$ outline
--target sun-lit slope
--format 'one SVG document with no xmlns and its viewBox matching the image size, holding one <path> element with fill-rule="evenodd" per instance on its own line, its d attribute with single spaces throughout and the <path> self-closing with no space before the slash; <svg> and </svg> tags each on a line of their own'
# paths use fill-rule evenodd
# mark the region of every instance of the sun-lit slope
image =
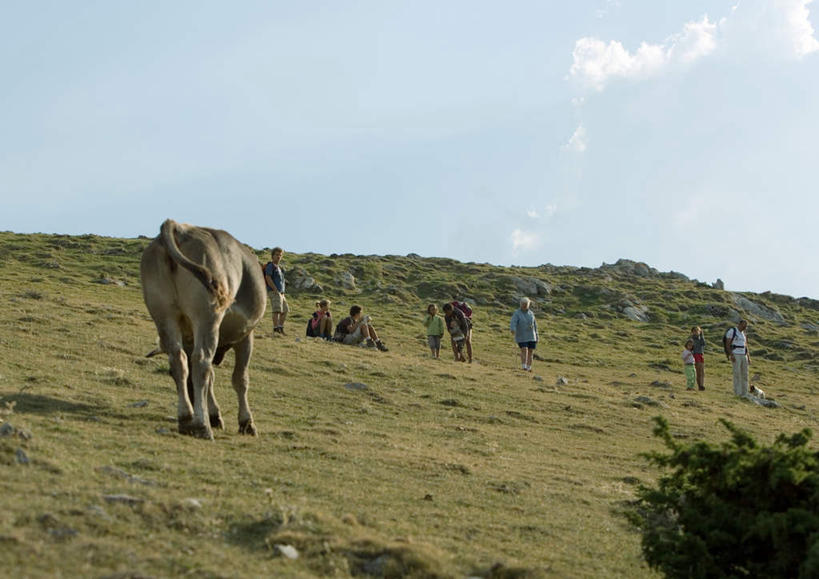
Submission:
<svg viewBox="0 0 819 579">
<path fill-rule="evenodd" d="M 182 575 L 226 576 L 464 575 L 506 571 L 572 577 L 651 576 L 640 558 L 639 539 L 619 514 L 637 485 L 657 476 L 637 454 L 662 447 L 651 435 L 651 417 L 662 412 L 678 437 L 720 439 L 726 436 L 717 419 L 726 417 L 769 442 L 777 433 L 815 426 L 819 313 L 816 301 L 765 294 L 734 294 L 628 262 L 591 270 L 565 267 L 506 268 L 419 257 L 285 254 L 292 311 L 284 337 L 273 337 L 268 319 L 259 329 L 251 371 L 250 403 L 261 434 L 256 439 L 236 435 L 236 400 L 230 387 L 231 355 L 216 372 L 216 392 L 228 426 L 210 443 L 175 434 L 175 395 L 165 359 L 143 357 L 155 344 L 155 330 L 142 302 L 138 276 L 139 257 L 147 240 L 0 233 L 0 429 L 0 564 L 29 576 Z M 429 359 L 420 319 L 427 302 L 443 303 L 453 292 L 465 295 L 475 306 L 475 364 Z M 355 302 L 365 306 L 391 350 L 383 353 L 303 338 L 303 329 L 317 297 L 329 297 L 336 320 Z M 754 381 L 783 405 L 777 410 L 758 408 L 731 396 L 730 370 L 720 353 L 719 336 L 737 314 L 750 318 Z M 533 374 L 521 373 L 507 324 L 520 294 L 534 298 L 542 335 Z M 707 391 L 685 393 L 679 355 L 690 325 L 703 325 L 710 348 L 706 356 Z M 649 321 L 629 320 L 636 311 Z"/>
</svg>

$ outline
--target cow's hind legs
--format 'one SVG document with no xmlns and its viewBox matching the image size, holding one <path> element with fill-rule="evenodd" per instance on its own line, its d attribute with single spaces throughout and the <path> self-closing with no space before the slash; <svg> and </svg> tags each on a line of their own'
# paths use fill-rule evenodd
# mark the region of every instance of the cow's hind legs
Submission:
<svg viewBox="0 0 819 579">
<path fill-rule="evenodd" d="M 190 357 L 190 364 L 194 390 L 192 435 L 198 438 L 213 440 L 213 433 L 211 427 L 208 405 L 213 396 L 211 391 L 213 387 L 214 373 L 212 362 L 218 339 L 219 320 L 215 320 L 212 324 L 204 324 L 195 330 L 195 334 L 193 351 Z"/>
<path fill-rule="evenodd" d="M 234 345 L 235 359 L 235 364 L 232 379 L 232 384 L 237 395 L 239 407 L 238 421 L 240 434 L 246 434 L 255 436 L 257 432 L 249 406 L 247 395 L 249 384 L 249 374 L 248 369 L 253 347 L 253 332 L 240 342 Z"/>
</svg>

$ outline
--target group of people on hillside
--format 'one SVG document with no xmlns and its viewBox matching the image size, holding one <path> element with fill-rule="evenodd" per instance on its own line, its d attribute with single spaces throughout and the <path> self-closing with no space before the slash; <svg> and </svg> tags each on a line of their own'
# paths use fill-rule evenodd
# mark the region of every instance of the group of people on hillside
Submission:
<svg viewBox="0 0 819 579">
<path fill-rule="evenodd" d="M 337 341 L 349 345 L 364 345 L 388 352 L 388 349 L 378 336 L 369 315 L 364 315 L 361 305 L 353 305 L 350 309 L 349 316 L 343 319 L 333 328 L 329 300 L 323 299 L 316 303 L 316 309 L 308 323 L 306 332 L 308 336 Z M 278 246 L 271 250 L 271 261 L 262 267 L 273 319 L 273 332 L 284 335 L 284 325 L 289 309 L 286 297 L 285 269 L 280 265 L 284 250 Z"/>
<path fill-rule="evenodd" d="M 761 391 L 749 383 L 749 366 L 751 361 L 746 332 L 748 324 L 747 320 L 740 320 L 737 325 L 727 330 L 723 336 L 723 347 L 727 360 L 732 363 L 733 386 L 734 392 L 737 396 L 760 395 Z M 691 390 L 697 388 L 701 391 L 705 389 L 704 353 L 706 344 L 702 328 L 698 326 L 692 328 L 690 336 L 687 340 L 682 355 L 686 380 L 686 389 Z"/>
<path fill-rule="evenodd" d="M 453 296 L 451 301 L 442 305 L 443 317 L 438 314 L 438 305 L 428 304 L 423 322 L 431 355 L 438 359 L 445 331 L 449 333 L 452 352 L 456 361 L 473 363 L 472 337 L 473 325 L 471 307 L 458 296 Z M 389 351 L 373 327 L 371 315 L 364 315 L 361 305 L 353 305 L 346 317 L 333 327 L 329 300 L 323 299 L 316 303 L 316 309 L 308 323 L 306 335 L 336 341 L 349 345 L 363 345 L 385 351 Z M 723 336 L 724 351 L 733 368 L 733 387 L 735 395 L 744 396 L 761 392 L 749 383 L 750 357 L 746 335 L 747 321 L 742 319 L 736 326 L 727 330 Z M 531 371 L 538 338 L 537 321 L 531 307 L 531 300 L 524 296 L 510 319 L 510 330 L 520 351 L 521 370 Z M 289 309 L 285 294 L 285 274 L 280 264 L 284 252 L 279 246 L 271 249 L 271 260 L 263 268 L 273 319 L 273 333 L 284 334 L 284 325 Z M 692 328 L 682 353 L 687 390 L 705 390 L 704 354 L 706 345 L 703 330 L 698 326 Z"/>
<path fill-rule="evenodd" d="M 473 325 L 471 307 L 458 296 L 453 296 L 453 300 L 442 305 L 443 317 L 439 316 L 437 304 L 429 304 L 423 321 L 431 354 L 435 359 L 440 357 L 441 345 L 445 331 L 449 333 L 452 352 L 456 361 L 473 363 L 472 336 Z M 361 305 L 354 305 L 350 308 L 349 315 L 338 323 L 334 329 L 329 299 L 322 299 L 316 303 L 316 309 L 307 324 L 306 335 L 351 345 L 364 345 L 384 351 L 389 351 L 373 327 L 371 315 L 364 315 Z M 284 251 L 279 246 L 271 249 L 271 260 L 262 267 L 273 319 L 273 333 L 284 335 L 284 325 L 289 309 L 286 297 L 285 273 L 281 263 Z M 520 350 L 521 370 L 532 371 L 534 353 L 538 340 L 537 321 L 531 309 L 531 300 L 525 297 L 520 300 L 520 308 L 514 312 L 510 321 L 510 330 Z"/>
</svg>

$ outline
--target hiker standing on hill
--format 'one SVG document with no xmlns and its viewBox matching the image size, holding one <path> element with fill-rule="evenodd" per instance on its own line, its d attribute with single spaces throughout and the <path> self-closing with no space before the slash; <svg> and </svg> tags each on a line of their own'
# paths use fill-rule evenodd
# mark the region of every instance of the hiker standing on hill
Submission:
<svg viewBox="0 0 819 579">
<path fill-rule="evenodd" d="M 691 329 L 691 336 L 690 338 L 693 343 L 693 353 L 697 386 L 700 391 L 705 391 L 704 380 L 704 356 L 705 342 L 703 332 L 701 328 L 698 326 Z"/>
<path fill-rule="evenodd" d="M 289 307 L 285 295 L 285 274 L 284 269 L 279 265 L 283 255 L 283 249 L 279 247 L 274 247 L 271 251 L 271 261 L 264 266 L 264 275 L 267 288 L 268 297 L 270 301 L 273 320 L 273 332 L 284 335 L 284 326 L 285 320 L 289 311 Z"/>
<path fill-rule="evenodd" d="M 468 321 L 465 315 L 460 309 L 453 306 L 451 302 L 443 305 L 445 324 L 451 336 L 451 343 L 455 361 L 466 362 L 466 357 L 463 352 L 464 347 L 464 343 L 470 329 Z"/>
<path fill-rule="evenodd" d="M 451 303 L 453 307 L 461 311 L 466 319 L 468 325 L 468 329 L 464 334 L 464 344 L 466 348 L 469 363 L 472 363 L 473 358 L 472 347 L 472 340 L 471 342 L 473 325 L 472 318 L 472 309 L 466 302 L 460 299 L 458 295 L 453 295 L 453 300 Z"/>
<path fill-rule="evenodd" d="M 532 301 L 527 297 L 520 298 L 520 308 L 513 313 L 510 323 L 510 329 L 520 349 L 521 366 L 524 371 L 532 371 L 532 365 L 534 352 L 538 340 L 537 323 L 535 316 L 530 307 Z"/>
<path fill-rule="evenodd" d="M 734 393 L 739 396 L 744 397 L 749 394 L 749 373 L 750 357 L 747 339 L 745 332 L 747 325 L 747 320 L 741 320 L 737 326 L 728 330 L 725 334 L 723 338 L 724 349 L 727 357 L 732 363 L 733 369 L 733 383 Z"/>
</svg>

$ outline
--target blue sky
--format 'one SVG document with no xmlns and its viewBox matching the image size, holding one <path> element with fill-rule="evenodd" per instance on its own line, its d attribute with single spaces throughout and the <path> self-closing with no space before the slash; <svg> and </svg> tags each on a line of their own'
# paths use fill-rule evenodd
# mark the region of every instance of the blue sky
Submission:
<svg viewBox="0 0 819 579">
<path fill-rule="evenodd" d="M 516 1 L 311 2 L 245 1 L 31 2 L 0 4 L 0 229 L 21 232 L 93 233 L 121 237 L 155 234 L 164 218 L 226 229 L 255 248 L 279 246 L 294 252 L 425 255 L 496 264 L 597 266 L 626 257 L 709 282 L 722 278 L 727 289 L 819 297 L 817 163 L 819 116 L 819 4 L 808 0 L 663 0 Z"/>
</svg>

